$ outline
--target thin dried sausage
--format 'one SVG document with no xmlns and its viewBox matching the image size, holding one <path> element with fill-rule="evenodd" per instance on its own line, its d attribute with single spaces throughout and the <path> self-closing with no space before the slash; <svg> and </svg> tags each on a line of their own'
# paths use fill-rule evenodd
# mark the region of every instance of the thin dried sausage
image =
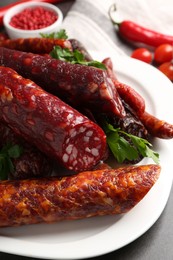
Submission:
<svg viewBox="0 0 173 260">
<path fill-rule="evenodd" d="M 26 52 L 29 52 L 41 54 L 47 53 L 48 54 L 52 51 L 53 47 L 57 45 L 63 48 L 68 48 L 66 49 L 72 50 L 72 46 L 69 40 L 62 39 L 58 39 L 40 38 L 19 38 L 17 39 L 11 39 L 1 40 L 0 43 L 0 47 L 5 47 L 11 49 L 18 50 Z"/>
<path fill-rule="evenodd" d="M 109 58 L 107 58 L 103 60 L 103 64 L 105 64 L 106 65 L 108 74 L 112 80 L 114 84 L 114 87 L 117 89 L 118 93 L 120 96 L 136 113 L 140 115 L 144 113 L 145 109 L 145 102 L 142 96 L 130 86 L 124 83 L 120 82 L 117 78 L 113 69 L 113 65 L 111 59 Z"/>
<path fill-rule="evenodd" d="M 120 96 L 126 103 L 130 105 L 132 109 L 136 112 L 137 115 L 140 115 L 144 113 L 145 109 L 145 102 L 141 95 L 137 92 L 130 86 L 121 82 L 118 81 L 118 79 L 115 83 L 115 86 Z"/>
<path fill-rule="evenodd" d="M 71 105 L 76 107 L 81 105 L 88 108 L 99 111 L 101 110 L 105 112 L 113 113 L 121 117 L 125 116 L 125 111 L 117 91 L 113 84 L 112 80 L 107 76 L 106 70 L 99 69 L 94 67 L 77 64 L 72 64 L 68 62 L 50 58 L 44 56 L 12 50 L 0 47 L 0 64 L 13 69 L 23 76 L 32 80 L 47 91 L 56 95 Z"/>
<path fill-rule="evenodd" d="M 12 181 L 6 181 L 0 182 L 0 227 L 11 226 L 16 226 L 28 224 L 32 224 L 44 222 L 48 223 L 58 221 L 79 219 L 111 214 L 117 214 L 126 213 L 135 206 L 138 202 L 142 200 L 158 179 L 160 172 L 160 165 L 146 165 L 142 166 L 132 166 L 116 169 L 106 169 L 82 172 L 76 175 L 60 178 L 48 178 L 28 180 Z"/>
<path fill-rule="evenodd" d="M 148 131 L 153 137 L 157 137 L 163 139 L 169 139 L 173 138 L 173 125 L 163 120 L 161 120 L 157 118 L 145 111 L 139 118 L 143 123 Z"/>
<path fill-rule="evenodd" d="M 79 171 L 88 170 L 97 164 L 104 156 L 106 149 L 106 137 L 102 129 L 96 124 L 91 121 L 86 117 L 53 95 L 46 92 L 32 81 L 24 78 L 11 69 L 6 67 L 0 67 L 0 110 L 1 108 L 0 120 L 9 125 L 13 131 L 20 135 L 34 145 L 43 152 L 62 163 L 69 170 Z"/>
</svg>

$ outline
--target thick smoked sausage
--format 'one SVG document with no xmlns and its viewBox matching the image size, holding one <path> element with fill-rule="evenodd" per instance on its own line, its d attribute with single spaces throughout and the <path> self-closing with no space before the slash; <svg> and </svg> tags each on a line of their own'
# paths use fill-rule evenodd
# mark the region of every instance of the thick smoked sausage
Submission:
<svg viewBox="0 0 173 260">
<path fill-rule="evenodd" d="M 65 101 L 76 107 L 82 105 L 83 107 L 87 107 L 94 110 L 113 113 L 121 117 L 125 116 L 125 111 L 117 91 L 112 81 L 108 76 L 106 70 L 99 69 L 94 67 L 77 64 L 73 64 L 63 61 L 43 56 L 35 54 L 22 52 L 8 49 L 0 47 L 0 64 L 13 69 L 23 76 L 32 80 L 47 91 L 56 95 Z"/>
<path fill-rule="evenodd" d="M 102 129 L 96 124 L 91 121 L 86 117 L 56 97 L 46 92 L 32 81 L 24 78 L 11 69 L 6 67 L 0 67 L 0 108 L 1 112 L 0 116 L 0 120 L 9 125 L 12 130 L 34 145 L 43 152 L 61 162 L 68 170 L 81 171 L 90 169 L 98 163 L 104 156 L 106 149 L 106 137 Z"/>
<path fill-rule="evenodd" d="M 160 166 L 156 165 L 147 165 L 143 166 L 132 166 L 116 169 L 106 169 L 82 172 L 76 175 L 60 178 L 48 178 L 28 180 L 12 181 L 6 181 L 0 182 L 0 227 L 11 226 L 17 226 L 27 224 L 32 224 L 44 222 L 48 223 L 57 221 L 78 219 L 111 214 L 119 214 L 128 212 L 131 209 L 145 196 L 155 183 L 159 176 L 160 172 Z"/>
</svg>

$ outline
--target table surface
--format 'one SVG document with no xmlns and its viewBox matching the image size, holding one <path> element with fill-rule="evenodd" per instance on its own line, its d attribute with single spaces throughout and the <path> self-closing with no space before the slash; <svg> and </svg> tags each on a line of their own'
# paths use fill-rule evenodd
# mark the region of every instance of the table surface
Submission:
<svg viewBox="0 0 173 260">
<path fill-rule="evenodd" d="M 128 245 L 116 251 L 94 258 L 90 258 L 90 260 L 110 260 L 114 259 L 119 260 L 124 260 L 128 259 L 139 260 L 171 260 L 173 259 L 173 245 L 172 247 L 173 239 L 173 197 L 173 188 L 168 201 L 168 202 L 163 212 L 160 217 L 157 221 L 146 233 L 136 240 Z M 0 260 L 33 260 L 37 258 L 31 258 L 13 255 L 7 254 L 0 251 Z M 57 4 L 61 9 L 65 15 L 71 7 L 74 1 L 72 0 L 65 0 L 67 1 Z M 0 7 L 4 6 L 15 1 L 12 0 L 0 0 Z"/>
</svg>

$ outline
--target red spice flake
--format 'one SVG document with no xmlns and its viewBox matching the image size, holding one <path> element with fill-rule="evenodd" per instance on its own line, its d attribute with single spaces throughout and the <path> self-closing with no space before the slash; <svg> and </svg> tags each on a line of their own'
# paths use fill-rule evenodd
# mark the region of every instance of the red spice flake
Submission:
<svg viewBox="0 0 173 260">
<path fill-rule="evenodd" d="M 25 9 L 21 12 L 13 16 L 10 22 L 10 25 L 18 29 L 29 30 L 35 30 L 47 27 L 54 23 L 58 18 L 57 14 L 54 12 L 50 10 L 46 9 L 42 7 L 36 7 L 32 8 L 27 8 Z"/>
</svg>

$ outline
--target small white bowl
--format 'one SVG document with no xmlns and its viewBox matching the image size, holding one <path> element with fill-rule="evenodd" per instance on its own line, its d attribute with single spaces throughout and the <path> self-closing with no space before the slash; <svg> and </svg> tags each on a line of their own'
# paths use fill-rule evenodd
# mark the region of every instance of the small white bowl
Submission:
<svg viewBox="0 0 173 260">
<path fill-rule="evenodd" d="M 22 3 L 15 6 L 9 9 L 5 14 L 3 18 L 3 23 L 6 31 L 8 35 L 11 39 L 20 38 L 28 38 L 41 37 L 40 34 L 40 33 L 44 33 L 48 34 L 53 32 L 57 32 L 60 28 L 63 20 L 63 15 L 61 10 L 57 7 L 55 5 L 43 2 L 25 2 L 27 3 Z M 33 30 L 28 30 L 18 29 L 10 25 L 11 18 L 15 15 L 21 12 L 26 8 L 30 8 L 31 7 L 42 7 L 46 9 L 50 10 L 56 13 L 57 14 L 58 18 L 53 24 L 47 27 L 39 29 Z"/>
</svg>

